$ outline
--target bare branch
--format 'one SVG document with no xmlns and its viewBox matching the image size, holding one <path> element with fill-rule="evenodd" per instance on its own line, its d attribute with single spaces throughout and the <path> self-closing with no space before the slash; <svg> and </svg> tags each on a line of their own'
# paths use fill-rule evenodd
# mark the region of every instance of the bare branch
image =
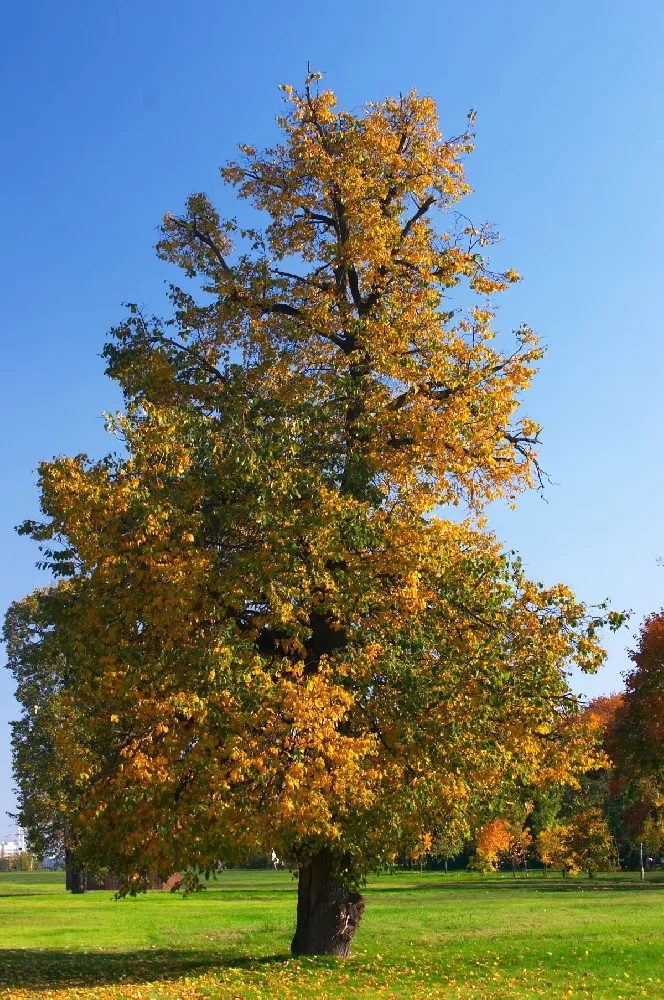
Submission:
<svg viewBox="0 0 664 1000">
<path fill-rule="evenodd" d="M 534 454 L 533 447 L 540 443 L 538 434 L 531 436 L 521 435 L 517 435 L 504 431 L 502 436 L 534 467 L 538 482 L 538 491 L 542 492 L 545 488 L 546 484 L 551 484 L 552 480 L 546 471 L 542 468 Z"/>
</svg>

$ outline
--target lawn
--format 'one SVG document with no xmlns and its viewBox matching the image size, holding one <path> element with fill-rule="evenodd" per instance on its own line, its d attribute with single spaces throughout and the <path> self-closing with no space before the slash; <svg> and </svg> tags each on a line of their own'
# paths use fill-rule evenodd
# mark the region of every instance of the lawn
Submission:
<svg viewBox="0 0 664 1000">
<path fill-rule="evenodd" d="M 504 876 L 487 879 L 465 874 L 399 873 L 371 880 L 366 890 L 367 908 L 351 960 L 291 959 L 288 952 L 295 911 L 295 885 L 288 872 L 224 872 L 206 892 L 186 899 L 157 891 L 138 898 L 115 901 L 111 892 L 95 892 L 79 898 L 66 894 L 60 873 L 0 873 L 0 998 L 95 998 L 261 1000 L 367 1000 L 371 998 L 441 1000 L 522 997 L 621 998 L 664 997 L 664 873 L 652 873 L 643 887 L 633 874 L 618 874 L 594 880 Z"/>
</svg>

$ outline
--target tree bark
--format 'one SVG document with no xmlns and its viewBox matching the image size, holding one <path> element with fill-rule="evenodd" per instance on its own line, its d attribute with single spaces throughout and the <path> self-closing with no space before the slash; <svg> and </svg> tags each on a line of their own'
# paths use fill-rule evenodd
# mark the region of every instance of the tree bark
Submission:
<svg viewBox="0 0 664 1000">
<path fill-rule="evenodd" d="M 296 931 L 290 948 L 294 955 L 321 954 L 348 957 L 350 953 L 351 941 L 356 931 L 364 911 L 364 900 L 359 893 L 350 891 L 332 875 L 333 858 L 329 850 L 322 850 L 312 858 L 310 864 L 299 870 Z"/>
<path fill-rule="evenodd" d="M 66 887 L 74 894 L 84 894 L 87 890 L 87 878 L 85 873 L 77 869 L 71 867 L 67 869 L 66 876 Z"/>
<path fill-rule="evenodd" d="M 86 874 L 78 869 L 73 863 L 70 850 L 65 850 L 65 857 L 66 879 L 66 890 L 70 891 L 74 894 L 82 894 L 86 892 L 87 888 L 87 881 Z"/>
</svg>

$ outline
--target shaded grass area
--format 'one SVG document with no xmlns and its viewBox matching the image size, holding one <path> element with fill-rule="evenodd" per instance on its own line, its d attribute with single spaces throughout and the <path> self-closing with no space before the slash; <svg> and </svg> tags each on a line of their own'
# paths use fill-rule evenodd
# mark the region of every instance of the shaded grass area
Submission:
<svg viewBox="0 0 664 1000">
<path fill-rule="evenodd" d="M 94 892 L 80 898 L 65 894 L 62 873 L 1 873 L 0 883 L 0 997 L 25 998 L 191 998 L 305 1000 L 382 997 L 421 1000 L 437 998 L 577 997 L 610 998 L 664 997 L 664 872 L 650 873 L 644 887 L 631 872 L 589 880 L 500 875 L 489 879 L 466 874 L 398 873 L 371 880 L 367 888 L 367 913 L 356 939 L 353 959 L 347 962 L 319 958 L 294 960 L 288 954 L 294 919 L 296 885 L 288 872 L 223 872 L 206 892 L 187 898 L 158 892 L 116 902 L 110 892 Z"/>
</svg>

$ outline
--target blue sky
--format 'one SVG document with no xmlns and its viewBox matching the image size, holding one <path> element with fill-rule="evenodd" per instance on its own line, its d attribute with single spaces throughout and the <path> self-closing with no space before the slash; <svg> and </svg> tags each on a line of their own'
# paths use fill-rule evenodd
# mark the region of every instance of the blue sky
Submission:
<svg viewBox="0 0 664 1000">
<path fill-rule="evenodd" d="M 520 551 L 533 578 L 568 582 L 590 603 L 610 597 L 617 608 L 634 608 L 633 625 L 608 642 L 609 662 L 600 675 L 579 680 L 577 687 L 589 695 L 616 689 L 628 661 L 624 651 L 640 618 L 663 605 L 664 571 L 656 562 L 664 547 L 661 519 L 663 423 L 662 263 L 664 130 L 661 111 L 664 100 L 664 5 L 658 0 L 578 0 L 453 3 L 442 0 L 337 0 L 336 4 L 153 0 L 60 0 L 7 5 L 3 14 L 1 207 L 4 236 L 0 248 L 2 346 L 0 472 L 1 606 L 43 582 L 34 545 L 16 536 L 13 525 L 36 513 L 35 465 L 55 454 L 102 453 L 109 448 L 100 412 L 119 406 L 118 390 L 104 377 L 100 353 L 106 330 L 121 316 L 121 301 L 136 300 L 157 311 L 163 297 L 164 266 L 154 259 L 155 228 L 166 210 L 178 210 L 189 191 L 206 190 L 229 215 L 235 213 L 216 171 L 240 140 L 258 145 L 272 141 L 281 82 L 300 83 L 309 59 L 348 107 L 414 87 L 438 99 L 444 132 L 458 133 L 471 106 L 478 109 L 478 147 L 467 167 L 476 191 L 464 209 L 476 220 L 491 219 L 504 235 L 496 263 L 517 268 L 525 280 L 502 301 L 500 325 L 508 329 L 525 320 L 539 331 L 550 349 L 526 409 L 544 424 L 542 461 L 556 484 L 547 490 L 548 503 L 533 495 L 522 500 L 517 511 L 492 510 L 492 523 L 507 545 Z M 0 670 L 0 840 L 11 829 L 3 813 L 12 806 L 8 722 L 16 713 L 10 675 Z"/>
</svg>

